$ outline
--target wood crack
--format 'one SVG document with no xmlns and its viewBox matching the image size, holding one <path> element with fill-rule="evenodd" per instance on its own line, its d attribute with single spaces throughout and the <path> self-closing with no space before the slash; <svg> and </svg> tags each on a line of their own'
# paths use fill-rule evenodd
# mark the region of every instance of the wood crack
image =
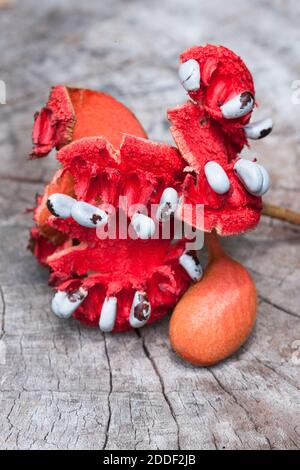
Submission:
<svg viewBox="0 0 300 470">
<path fill-rule="evenodd" d="M 275 303 L 266 298 L 261 295 L 258 296 L 260 300 L 280 311 L 294 317 L 298 319 L 300 318 L 300 315 L 297 314 Z"/>
<path fill-rule="evenodd" d="M 12 422 L 10 418 L 11 418 L 12 413 L 16 405 L 18 399 L 19 400 L 20 400 L 21 394 L 23 392 L 19 392 L 18 396 L 13 399 L 13 403 L 6 417 L 6 419 L 9 425 L 9 433 L 15 428 L 19 430 Z M 8 435 L 7 440 L 9 437 Z"/>
<path fill-rule="evenodd" d="M 159 381 L 161 388 L 162 394 L 167 404 L 170 411 L 172 417 L 175 423 L 177 431 L 177 449 L 181 451 L 180 436 L 180 430 L 176 415 L 171 402 L 166 392 L 164 382 L 154 359 L 151 355 L 149 350 L 145 342 L 145 338 L 141 333 L 139 330 L 135 330 L 137 335 L 141 340 L 143 349 L 146 356 L 150 362 L 155 373 Z"/>
<path fill-rule="evenodd" d="M 111 419 L 112 412 L 111 405 L 111 401 L 110 401 L 113 388 L 112 379 L 112 370 L 109 356 L 108 352 L 106 336 L 107 335 L 103 334 L 105 355 L 107 359 L 107 361 L 109 372 L 109 390 L 107 399 L 108 409 L 108 417 L 106 425 L 105 434 L 105 440 L 103 445 L 102 450 L 106 450 L 106 449 L 108 442 L 109 434 Z"/>
<path fill-rule="evenodd" d="M 218 378 L 212 368 L 208 367 L 207 369 L 211 374 L 214 378 L 217 383 L 222 390 L 233 399 L 236 404 L 244 411 L 247 417 L 253 426 L 256 433 L 263 437 L 268 445 L 269 448 L 272 449 L 269 439 L 265 436 L 262 435 L 259 430 L 257 424 L 256 424 L 247 408 L 241 403 L 240 403 L 236 397 L 231 391 L 226 388 Z"/>
<path fill-rule="evenodd" d="M 298 390 L 300 390 L 300 387 L 294 383 L 284 375 L 279 372 L 270 365 L 266 363 L 260 359 L 258 357 L 248 350 L 247 349 L 248 354 L 250 354 L 258 363 L 272 371 L 274 373 L 282 379 L 288 384 Z"/>
</svg>

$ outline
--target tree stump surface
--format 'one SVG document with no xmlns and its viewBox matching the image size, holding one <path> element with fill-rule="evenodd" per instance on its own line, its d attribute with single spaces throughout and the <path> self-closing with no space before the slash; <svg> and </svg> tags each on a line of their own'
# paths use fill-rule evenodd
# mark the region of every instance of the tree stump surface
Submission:
<svg viewBox="0 0 300 470">
<path fill-rule="evenodd" d="M 300 447 L 300 229 L 264 217 L 256 231 L 223 241 L 230 253 L 247 267 L 257 282 L 259 301 L 258 321 L 251 338 L 233 357 L 214 367 L 196 368 L 180 360 L 171 349 L 168 339 L 168 319 L 138 332 L 105 336 L 96 329 L 88 329 L 74 320 L 60 321 L 50 311 L 51 291 L 47 285 L 47 274 L 26 249 L 31 217 L 25 210 L 33 206 L 35 194 L 41 191 L 54 169 L 54 158 L 31 162 L 25 158 L 29 151 L 33 114 L 45 101 L 51 86 L 58 83 L 101 89 L 115 96 L 132 108 L 153 140 L 172 142 L 166 118 L 166 109 L 184 101 L 185 97 L 177 78 L 178 53 L 193 44 L 222 43 L 242 55 L 254 75 L 259 106 L 254 117 L 273 116 L 276 128 L 271 136 L 254 144 L 249 152 L 256 154 L 270 172 L 272 187 L 265 200 L 300 211 L 299 105 L 293 104 L 292 81 L 300 79 L 299 38 L 300 2 L 272 0 L 246 2 L 238 1 L 171 0 L 146 2 L 113 0 L 109 2 L 46 0 L 39 3 L 29 0 L 5 2 L 0 6 L 1 44 L 1 79 L 6 82 L 7 104 L 0 106 L 1 177 L 0 194 L 1 227 L 0 248 L 1 263 L 0 418 L 0 449 L 295 449 Z"/>
</svg>

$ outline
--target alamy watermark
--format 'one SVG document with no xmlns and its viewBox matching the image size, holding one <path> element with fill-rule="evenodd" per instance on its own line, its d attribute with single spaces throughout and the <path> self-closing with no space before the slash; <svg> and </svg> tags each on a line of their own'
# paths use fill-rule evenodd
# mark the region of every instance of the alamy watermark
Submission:
<svg viewBox="0 0 300 470">
<path fill-rule="evenodd" d="M 204 240 L 204 234 L 203 230 L 198 230 L 193 227 L 204 227 L 204 205 L 181 204 L 172 217 L 168 216 L 164 217 L 161 205 L 157 204 L 152 204 L 148 207 L 142 204 L 138 204 L 128 205 L 128 201 L 126 196 L 119 196 L 118 208 L 110 204 L 103 203 L 96 207 L 107 214 L 107 218 L 103 224 L 98 225 L 96 229 L 97 237 L 102 240 L 108 239 L 113 240 L 120 239 L 124 240 L 129 238 L 135 240 L 141 238 L 156 240 L 171 240 L 173 241 L 185 239 L 186 243 L 186 251 L 197 251 L 203 248 Z M 128 225 L 128 218 L 131 220 Z"/>
</svg>

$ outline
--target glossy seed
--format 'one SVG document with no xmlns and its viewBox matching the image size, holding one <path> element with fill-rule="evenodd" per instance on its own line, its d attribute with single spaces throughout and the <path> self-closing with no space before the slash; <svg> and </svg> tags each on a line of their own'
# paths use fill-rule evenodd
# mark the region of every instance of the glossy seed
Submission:
<svg viewBox="0 0 300 470">
<path fill-rule="evenodd" d="M 115 297 L 107 297 L 105 299 L 101 310 L 99 322 L 99 327 L 101 331 L 105 332 L 109 332 L 113 331 L 115 325 L 117 310 L 117 298 Z"/>
<path fill-rule="evenodd" d="M 97 207 L 90 204 L 82 201 L 78 201 L 72 207 L 71 211 L 71 215 L 76 222 L 85 227 L 90 228 L 94 228 L 107 224 L 108 219 L 107 213 Z"/>
<path fill-rule="evenodd" d="M 223 117 L 227 119 L 235 119 L 243 116 L 249 113 L 253 109 L 254 105 L 254 98 L 251 93 L 247 91 L 237 95 L 225 103 L 220 107 Z"/>
<path fill-rule="evenodd" d="M 149 217 L 143 214 L 137 213 L 132 217 L 131 221 L 131 225 L 139 238 L 142 239 L 148 239 L 152 237 L 154 235 L 155 231 L 155 224 L 153 220 Z"/>
<path fill-rule="evenodd" d="M 62 218 L 66 218 L 71 216 L 71 210 L 76 201 L 75 199 L 67 195 L 59 193 L 54 193 L 48 197 L 47 204 L 48 209 L 54 216 Z"/>
<path fill-rule="evenodd" d="M 178 203 L 178 199 L 179 199 L 177 191 L 173 188 L 169 187 L 164 190 L 160 199 L 160 201 L 156 216 L 158 220 L 166 220 L 172 216 L 175 212 L 177 208 Z"/>
<path fill-rule="evenodd" d="M 261 196 L 262 196 L 269 190 L 270 184 L 270 180 L 269 175 L 267 171 L 262 165 L 256 164 L 261 172 L 262 174 L 263 179 L 263 183 L 258 195 Z"/>
<path fill-rule="evenodd" d="M 190 91 L 194 91 L 200 89 L 200 67 L 197 61 L 193 59 L 190 59 L 180 65 L 179 70 L 179 76 L 181 83 L 185 89 L 185 90 Z"/>
<path fill-rule="evenodd" d="M 244 128 L 247 138 L 248 138 L 256 140 L 263 138 L 270 134 L 273 128 L 273 123 L 271 118 L 267 118 L 262 120 L 247 124 Z"/>
<path fill-rule="evenodd" d="M 134 296 L 130 312 L 129 321 L 131 327 L 135 328 L 139 328 L 146 324 L 150 317 L 151 311 L 151 306 L 146 293 L 141 291 L 137 291 Z"/>
<path fill-rule="evenodd" d="M 203 271 L 198 259 L 190 253 L 185 253 L 180 256 L 179 261 L 180 265 L 182 266 L 193 281 L 198 281 L 202 278 L 203 274 Z"/>
<path fill-rule="evenodd" d="M 262 189 L 263 185 L 263 175 L 257 164 L 248 160 L 243 159 L 239 159 L 234 165 L 234 169 L 238 177 L 243 184 L 250 193 L 254 195 L 258 195 Z"/>
<path fill-rule="evenodd" d="M 207 180 L 211 188 L 218 194 L 224 194 L 229 191 L 230 186 L 230 182 L 228 177 L 222 166 L 216 162 L 212 161 L 205 164 L 204 170 Z"/>
<path fill-rule="evenodd" d="M 62 318 L 69 318 L 81 304 L 86 297 L 87 293 L 84 289 L 80 289 L 77 291 L 72 293 L 61 291 L 56 292 L 52 300 L 51 307 L 53 312 L 57 317 Z"/>
</svg>

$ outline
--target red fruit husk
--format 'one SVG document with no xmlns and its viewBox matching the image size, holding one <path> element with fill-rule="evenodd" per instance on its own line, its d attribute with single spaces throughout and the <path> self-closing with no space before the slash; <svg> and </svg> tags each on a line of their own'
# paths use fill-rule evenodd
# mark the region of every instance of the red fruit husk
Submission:
<svg viewBox="0 0 300 470">
<path fill-rule="evenodd" d="M 237 119 L 224 119 L 219 108 L 221 104 L 241 92 L 250 91 L 254 96 L 254 87 L 251 74 L 241 59 L 231 51 L 221 46 L 208 45 L 203 47 L 196 46 L 184 52 L 180 57 L 181 62 L 191 59 L 197 60 L 200 66 L 201 76 L 201 85 L 199 90 L 188 92 L 194 102 L 189 102 L 168 111 L 168 118 L 172 125 L 171 130 L 175 142 L 181 154 L 188 166 L 188 171 L 182 186 L 182 206 L 190 203 L 193 207 L 198 204 L 204 204 L 204 219 L 196 220 L 196 210 L 192 215 L 186 210 L 181 212 L 182 219 L 192 224 L 201 230 L 208 231 L 216 230 L 219 235 L 235 235 L 254 228 L 258 224 L 262 208 L 262 202 L 261 197 L 251 195 L 240 182 L 233 169 L 234 165 L 238 159 L 238 154 L 247 143 L 246 135 L 242 127 L 250 120 L 251 113 Z M 230 188 L 228 192 L 222 195 L 217 194 L 209 185 L 204 173 L 204 165 L 210 161 L 215 161 L 223 167 L 230 181 Z"/>
<path fill-rule="evenodd" d="M 196 222 L 194 210 L 192 218 L 187 210 L 181 213 L 183 220 L 190 221 L 201 230 L 208 231 L 215 229 L 221 235 L 232 235 L 241 233 L 254 228 L 259 222 L 262 206 L 261 198 L 250 194 L 243 186 L 234 172 L 233 167 L 238 157 L 228 156 L 226 145 L 226 136 L 223 132 L 220 124 L 207 115 L 206 111 L 201 107 L 191 103 L 187 103 L 182 106 L 169 111 L 168 117 L 172 124 L 171 131 L 177 145 L 188 166 L 189 171 L 186 175 L 182 187 L 183 204 L 191 204 L 194 208 L 195 204 L 204 204 L 204 214 L 203 225 Z M 213 160 L 220 164 L 225 170 L 230 181 L 230 190 L 223 195 L 218 195 L 209 185 L 204 173 L 204 167 L 207 162 Z"/>
<path fill-rule="evenodd" d="M 72 133 L 76 120 L 74 109 L 66 88 L 62 86 L 57 86 L 52 89 L 46 106 L 42 108 L 40 112 L 36 113 L 32 134 L 33 148 L 30 158 L 38 158 L 46 156 L 54 147 L 58 149 L 72 140 Z"/>
<path fill-rule="evenodd" d="M 53 216 L 47 208 L 47 198 L 54 193 L 62 193 L 98 206 L 104 203 L 113 205 L 119 211 L 124 212 L 129 225 L 127 207 L 118 207 L 120 195 L 127 197 L 128 206 L 134 203 L 141 203 L 149 207 L 151 203 L 158 203 L 163 190 L 171 184 L 179 189 L 181 176 L 184 164 L 177 150 L 171 146 L 151 142 L 143 138 L 125 135 L 118 151 L 104 137 L 93 137 L 81 138 L 65 146 L 58 152 L 57 157 L 62 166 L 45 190 L 44 196 L 39 198 L 35 214 L 36 227 L 33 252 L 51 271 L 50 284 L 60 291 L 73 292 L 81 288 L 88 292 L 87 297 L 72 315 L 77 319 L 91 326 L 97 326 L 105 297 L 116 296 L 118 300 L 117 315 L 114 331 L 123 331 L 130 328 L 129 315 L 133 297 L 136 291 L 146 292 L 151 306 L 151 315 L 148 323 L 152 323 L 168 313 L 191 283 L 190 278 L 179 263 L 179 258 L 185 249 L 184 239 L 172 244 L 170 240 L 125 240 L 99 239 L 95 230 L 81 226 L 70 217 L 66 219 Z"/>
<path fill-rule="evenodd" d="M 181 242 L 174 246 L 167 240 L 104 240 L 98 242 L 96 247 L 88 247 L 85 243 L 56 252 L 46 260 L 48 264 L 55 274 L 52 278 L 56 287 L 65 291 L 72 291 L 82 287 L 88 290 L 88 297 L 76 311 L 74 316 L 83 322 L 92 326 L 97 326 L 102 305 L 105 297 L 116 296 L 118 300 L 118 313 L 115 331 L 125 330 L 129 328 L 129 313 L 135 290 L 146 291 L 152 308 L 149 324 L 167 313 L 174 305 L 190 284 L 190 280 L 185 272 L 178 263 L 178 258 L 184 250 L 184 243 Z"/>
<path fill-rule="evenodd" d="M 222 117 L 219 106 L 234 96 L 245 91 L 249 91 L 255 97 L 255 90 L 252 75 L 241 58 L 232 51 L 221 45 L 208 45 L 204 46 L 195 46 L 184 51 L 180 56 L 180 63 L 190 59 L 197 60 L 200 66 L 201 80 L 200 90 L 188 92 L 193 101 L 199 105 L 204 107 L 208 115 L 219 122 L 226 137 L 226 145 L 229 155 L 239 153 L 248 142 L 241 126 L 249 122 L 251 114 L 238 119 L 229 120 Z"/>
<path fill-rule="evenodd" d="M 118 148 L 121 142 L 123 133 L 127 132 L 140 137 L 146 137 L 145 131 L 130 110 L 112 97 L 103 93 L 85 89 L 73 88 L 62 86 L 53 87 L 46 105 L 35 116 L 35 120 L 32 133 L 33 149 L 30 158 L 38 158 L 46 156 L 53 148 L 59 149 L 70 142 L 85 137 L 100 135 L 107 138 L 114 147 Z"/>
</svg>

